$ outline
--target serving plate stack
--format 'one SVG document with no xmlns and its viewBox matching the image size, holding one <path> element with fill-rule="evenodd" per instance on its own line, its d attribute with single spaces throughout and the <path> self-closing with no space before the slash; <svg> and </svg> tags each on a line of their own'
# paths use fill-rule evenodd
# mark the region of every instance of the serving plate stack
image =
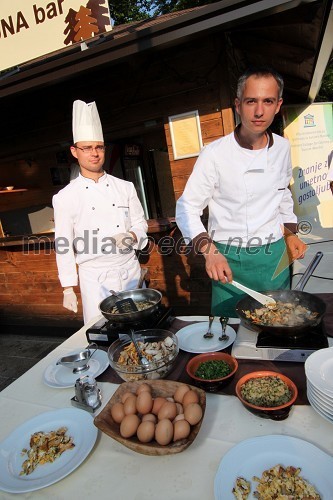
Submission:
<svg viewBox="0 0 333 500">
<path fill-rule="evenodd" d="M 305 369 L 307 384 L 307 395 L 309 402 L 315 411 L 327 420 L 333 423 L 333 347 L 320 349 L 309 356 L 305 363 Z"/>
</svg>

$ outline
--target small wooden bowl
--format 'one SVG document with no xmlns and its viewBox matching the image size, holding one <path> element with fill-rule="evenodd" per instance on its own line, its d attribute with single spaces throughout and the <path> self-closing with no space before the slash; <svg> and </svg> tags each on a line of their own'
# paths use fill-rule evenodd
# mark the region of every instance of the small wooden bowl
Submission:
<svg viewBox="0 0 333 500">
<path fill-rule="evenodd" d="M 199 432 L 204 415 L 206 404 L 206 396 L 204 391 L 196 387 L 189 385 L 188 386 L 199 395 L 199 403 L 203 412 L 203 416 L 199 423 L 191 427 L 191 431 L 188 438 L 171 443 L 165 446 L 160 445 L 155 441 L 148 443 L 141 443 L 135 435 L 131 438 L 123 438 L 120 434 L 120 425 L 115 422 L 111 415 L 111 409 L 112 405 L 120 401 L 124 393 L 129 392 L 135 394 L 139 385 L 144 383 L 150 385 L 153 398 L 158 396 L 165 397 L 172 397 L 179 386 L 187 385 L 182 383 L 168 380 L 142 380 L 144 381 L 123 382 L 119 387 L 101 412 L 94 418 L 94 423 L 101 431 L 133 451 L 143 454 L 153 456 L 175 454 L 181 452 L 191 445 Z"/>
<path fill-rule="evenodd" d="M 206 391 L 213 392 L 221 388 L 229 383 L 233 378 L 238 368 L 238 364 L 237 359 L 227 353 L 223 352 L 212 352 L 200 354 L 194 357 L 188 362 L 186 366 L 186 370 L 188 374 L 192 379 L 195 384 L 199 386 Z M 231 372 L 227 376 L 211 380 L 199 378 L 195 374 L 198 369 L 200 364 L 207 361 L 214 361 L 221 360 L 227 363 L 231 367 Z"/>
<path fill-rule="evenodd" d="M 249 373 L 240 378 L 236 385 L 235 391 L 237 396 L 245 407 L 247 409 L 254 414 L 260 417 L 275 420 L 283 420 L 287 418 L 292 406 L 296 400 L 298 395 L 297 387 L 291 379 L 280 373 L 272 371 L 258 371 Z M 289 401 L 283 405 L 272 407 L 265 407 L 257 406 L 247 401 L 242 397 L 241 390 L 242 385 L 250 379 L 258 378 L 260 377 L 278 377 L 287 385 L 291 392 L 291 397 Z"/>
</svg>

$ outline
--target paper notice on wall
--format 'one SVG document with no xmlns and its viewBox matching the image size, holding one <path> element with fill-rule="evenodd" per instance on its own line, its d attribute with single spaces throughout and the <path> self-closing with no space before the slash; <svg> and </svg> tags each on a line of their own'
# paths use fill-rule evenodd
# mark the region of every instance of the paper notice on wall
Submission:
<svg viewBox="0 0 333 500">
<path fill-rule="evenodd" d="M 284 135 L 291 143 L 291 157 L 293 169 L 293 177 L 291 185 L 294 201 L 294 209 L 299 221 L 309 222 L 313 228 L 320 227 L 326 228 L 333 227 L 333 198 L 327 177 L 330 168 L 333 169 L 332 153 L 333 149 L 333 132 L 332 103 L 317 103 L 306 106 L 288 106 L 283 109 L 284 129 Z"/>
<path fill-rule="evenodd" d="M 34 234 L 46 233 L 50 232 L 54 232 L 54 213 L 52 208 L 47 206 L 40 210 L 29 212 L 28 216 L 31 228 L 31 233 Z"/>
</svg>

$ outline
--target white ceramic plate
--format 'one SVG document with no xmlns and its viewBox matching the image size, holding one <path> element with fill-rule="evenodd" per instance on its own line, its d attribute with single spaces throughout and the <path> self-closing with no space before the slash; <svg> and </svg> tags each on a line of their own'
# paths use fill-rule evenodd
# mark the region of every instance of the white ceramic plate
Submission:
<svg viewBox="0 0 333 500">
<path fill-rule="evenodd" d="M 209 323 L 207 322 L 201 322 L 186 326 L 179 330 L 177 333 L 179 348 L 190 353 L 201 353 L 221 351 L 233 343 L 236 337 L 236 333 L 234 329 L 227 324 L 226 333 L 230 338 L 226 341 L 219 341 L 218 339 L 222 333 L 222 329 L 220 324 L 213 324 L 211 330 L 215 337 L 208 339 L 203 338 L 203 335 L 207 332 Z"/>
<path fill-rule="evenodd" d="M 309 382 L 307 385 L 307 390 L 320 405 L 323 405 L 324 408 L 328 408 L 326 409 L 331 412 L 333 416 L 333 400 L 330 400 L 317 391 Z"/>
<path fill-rule="evenodd" d="M 0 443 L 0 490 L 13 493 L 22 493 L 37 490 L 50 485 L 62 479 L 78 467 L 88 455 L 93 447 L 96 440 L 98 431 L 93 422 L 93 418 L 90 414 L 83 410 L 72 408 L 65 408 L 40 414 L 24 423 L 13 431 L 5 440 Z M 31 474 L 20 476 L 22 464 L 26 457 L 21 454 L 23 448 L 29 449 L 30 438 L 33 433 L 39 431 L 49 432 L 64 426 L 68 428 L 67 435 L 72 436 L 75 445 L 73 449 L 67 450 L 53 462 L 38 466 Z"/>
<path fill-rule="evenodd" d="M 254 499 L 254 493 L 257 483 L 252 480 L 253 476 L 261 477 L 264 470 L 279 464 L 285 467 L 289 465 L 301 468 L 300 475 L 317 489 L 323 499 L 332 498 L 333 484 L 332 468 L 333 464 L 333 458 L 309 442 L 296 438 L 283 435 L 269 435 L 248 439 L 241 442 L 228 451 L 220 463 L 214 482 L 215 500 L 235 500 L 232 490 L 238 477 L 243 477 L 251 483 L 251 493 L 248 500 Z"/>
<path fill-rule="evenodd" d="M 315 401 L 309 392 L 307 392 L 307 396 L 311 406 L 315 411 L 328 421 L 332 423 L 333 423 L 333 416 L 332 412 L 328 412 L 320 405 Z"/>
<path fill-rule="evenodd" d="M 305 364 L 305 372 L 308 379 L 310 380 L 311 384 L 324 393 L 333 398 L 333 347 L 321 349 L 313 353 L 306 359 Z"/>
<path fill-rule="evenodd" d="M 105 351 L 99 349 L 93 353 L 93 354 L 89 361 L 89 369 L 80 373 L 73 373 L 73 369 L 60 365 L 56 365 L 57 361 L 55 361 L 48 366 L 44 372 L 43 380 L 46 385 L 56 388 L 67 388 L 75 386 L 75 381 L 81 376 L 89 375 L 95 378 L 105 371 L 109 365 L 108 357 Z M 81 351 L 77 350 L 66 354 L 66 356 L 76 354 Z"/>
</svg>

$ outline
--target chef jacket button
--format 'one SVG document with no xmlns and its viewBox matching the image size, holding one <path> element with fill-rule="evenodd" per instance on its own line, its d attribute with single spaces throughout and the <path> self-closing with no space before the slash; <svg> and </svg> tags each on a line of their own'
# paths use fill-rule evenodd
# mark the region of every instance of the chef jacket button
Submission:
<svg viewBox="0 0 333 500">
<path fill-rule="evenodd" d="M 86 186 L 86 189 L 88 189 L 88 186 Z"/>
<path fill-rule="evenodd" d="M 111 205 L 114 206 L 115 206 L 115 204 Z"/>
<path fill-rule="evenodd" d="M 109 187 L 109 184 L 107 184 L 107 187 Z"/>
<path fill-rule="evenodd" d="M 95 210 L 95 207 L 92 207 L 92 210 Z"/>
<path fill-rule="evenodd" d="M 119 225 L 116 226 L 119 227 Z"/>
<path fill-rule="evenodd" d="M 98 231 L 101 229 L 97 228 L 97 232 Z"/>
</svg>

